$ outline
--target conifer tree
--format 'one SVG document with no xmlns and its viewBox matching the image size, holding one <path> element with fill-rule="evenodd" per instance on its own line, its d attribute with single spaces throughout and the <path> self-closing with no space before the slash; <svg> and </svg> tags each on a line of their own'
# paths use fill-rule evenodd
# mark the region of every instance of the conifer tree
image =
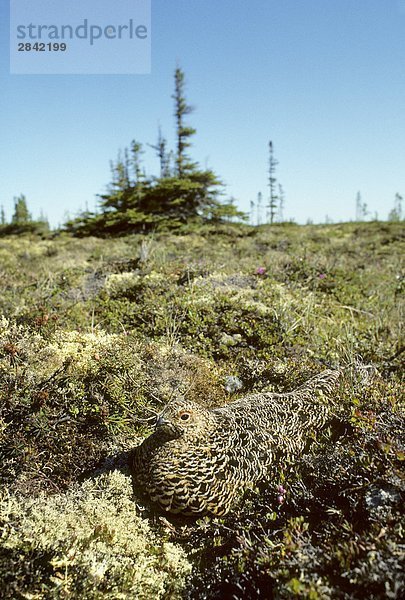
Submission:
<svg viewBox="0 0 405 600">
<path fill-rule="evenodd" d="M 185 177 L 189 172 L 194 170 L 196 165 L 192 163 L 186 153 L 187 148 L 191 146 L 190 137 L 196 133 L 195 129 L 185 125 L 184 117 L 195 109 L 187 103 L 185 96 L 185 75 L 181 68 L 177 67 L 175 71 L 175 91 L 172 97 L 175 102 L 175 108 L 174 113 L 176 125 L 176 154 L 175 159 L 176 173 L 179 178 Z"/>
<path fill-rule="evenodd" d="M 285 195 L 283 186 L 279 183 L 279 196 L 278 217 L 278 221 L 283 223 L 284 219 L 284 215 L 285 199 Z"/>
<path fill-rule="evenodd" d="M 402 205 L 403 197 L 398 193 L 396 193 L 395 198 L 394 204 L 394 208 L 389 212 L 388 219 L 390 221 L 401 221 L 402 219 Z"/>
<path fill-rule="evenodd" d="M 131 145 L 131 163 L 134 179 L 135 185 L 139 184 L 143 180 L 145 179 L 145 174 L 142 168 L 142 155 L 144 152 L 142 148 L 142 144 L 136 140 L 132 140 Z"/>
<path fill-rule="evenodd" d="M 32 220 L 27 206 L 26 197 L 22 194 L 18 197 L 14 197 L 14 212 L 12 216 L 12 223 L 18 225 L 25 224 Z"/>
<path fill-rule="evenodd" d="M 358 191 L 356 197 L 356 221 L 360 221 L 362 217 L 362 204 L 361 195 L 360 191 Z"/>
<path fill-rule="evenodd" d="M 273 224 L 277 213 L 277 204 L 278 196 L 275 189 L 276 184 L 275 169 L 278 163 L 274 157 L 273 145 L 272 141 L 269 141 L 269 166 L 268 177 L 269 193 L 268 216 L 269 220 L 271 224 Z"/>
<path fill-rule="evenodd" d="M 127 152 L 124 153 L 124 158 L 123 160 L 121 150 L 116 161 L 110 161 L 111 181 L 108 187 L 107 193 L 100 196 L 102 199 L 101 206 L 102 212 L 107 212 L 111 210 L 120 210 L 124 209 L 124 197 L 129 185 L 128 156 Z"/>
<path fill-rule="evenodd" d="M 27 233 L 32 234 L 44 235 L 48 233 L 50 228 L 48 220 L 41 209 L 40 217 L 37 219 L 33 219 L 28 209 L 26 197 L 22 194 L 19 196 L 14 198 L 14 209 L 10 223 L 7 223 L 3 206 L 0 209 L 0 233 L 2 236 L 7 235 L 22 235 Z"/>
<path fill-rule="evenodd" d="M 362 221 L 366 218 L 369 213 L 369 211 L 366 203 L 362 201 L 362 199 L 360 191 L 358 191 L 356 197 L 356 221 Z"/>
<path fill-rule="evenodd" d="M 221 182 L 211 169 L 201 169 L 197 163 L 192 161 L 186 151 L 191 146 L 190 137 L 196 133 L 195 129 L 186 125 L 185 118 L 193 109 L 187 102 L 184 91 L 185 79 L 183 71 L 177 66 L 174 75 L 175 90 L 173 95 L 176 130 L 176 150 L 174 154 L 167 150 L 167 143 L 159 128 L 157 145 L 149 145 L 157 152 L 160 162 L 160 177 L 147 177 L 141 165 L 142 145 L 134 139 L 129 150 L 120 154 L 116 163 L 111 163 L 112 182 L 107 189 L 107 193 L 101 196 L 101 214 L 91 215 L 83 213 L 66 224 L 67 229 L 79 235 L 102 234 L 120 234 L 133 231 L 148 231 L 155 228 L 176 228 L 188 222 L 200 223 L 205 221 L 220 222 L 224 220 L 245 219 L 246 215 L 237 209 L 232 199 L 224 202 L 219 200 Z"/>
<path fill-rule="evenodd" d="M 156 152 L 159 159 L 160 165 L 160 178 L 170 177 L 170 153 L 167 152 L 167 141 L 162 134 L 161 128 L 159 125 L 158 132 L 158 137 L 156 145 L 149 144 Z"/>
<path fill-rule="evenodd" d="M 251 225 L 255 225 L 255 202 L 252 200 L 250 200 L 250 223 Z"/>
<path fill-rule="evenodd" d="M 262 192 L 258 192 L 257 199 L 257 225 L 261 225 L 262 219 Z"/>
</svg>

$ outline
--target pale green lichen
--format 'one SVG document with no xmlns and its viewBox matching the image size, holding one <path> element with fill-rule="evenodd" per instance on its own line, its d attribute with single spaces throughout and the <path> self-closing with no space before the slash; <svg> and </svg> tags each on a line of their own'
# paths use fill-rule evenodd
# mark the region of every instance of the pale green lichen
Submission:
<svg viewBox="0 0 405 600">
<path fill-rule="evenodd" d="M 107 351 L 115 344 L 120 337 L 116 334 L 110 334 L 102 330 L 98 330 L 94 332 L 90 333 L 75 331 L 62 331 L 58 330 L 51 338 L 50 342 L 44 350 L 49 356 L 53 354 L 60 363 L 69 360 L 74 361 L 75 369 L 75 373 L 81 373 L 89 369 L 92 363 L 97 363 L 100 357 L 100 353 Z"/>
<path fill-rule="evenodd" d="M 169 597 L 176 598 L 180 596 L 191 567 L 183 550 L 175 544 L 165 542 L 158 538 L 145 520 L 140 517 L 132 497 L 131 479 L 122 473 L 115 471 L 94 478 L 74 487 L 65 494 L 58 494 L 50 497 L 43 494 L 34 499 L 19 498 L 3 493 L 0 505 L 0 521 L 2 525 L 2 542 L 5 549 L 47 553 L 49 580 L 20 590 L 26 596 L 42 598 L 41 589 L 45 582 L 54 595 L 62 594 L 92 598 L 119 598 L 144 599 Z"/>
<path fill-rule="evenodd" d="M 233 224 L 190 230 L 188 235 L 156 234 L 150 253 L 151 237 L 135 236 L 113 239 L 55 237 L 47 240 L 14 236 L 0 239 L 0 268 L 1 274 L 0 315 L 0 490 L 5 490 L 0 538 L 0 597 L 46 600 L 65 597 L 78 598 L 207 597 L 304 597 L 379 598 L 402 593 L 399 561 L 402 504 L 369 508 L 370 498 L 396 498 L 404 454 L 397 435 L 404 427 L 400 416 L 403 290 L 403 224 L 353 223 L 324 227 L 283 224 L 251 229 Z M 223 384 L 231 374 L 242 382 L 241 394 L 268 390 L 278 392 L 293 389 L 325 365 L 340 366 L 361 364 L 382 374 L 367 385 L 352 376 L 337 395 L 337 418 L 319 436 L 311 455 L 295 466 L 282 464 L 278 477 L 287 491 L 286 501 L 279 507 L 275 483 L 257 488 L 225 521 L 209 520 L 184 530 L 148 525 L 133 505 L 128 480 L 95 473 L 100 462 L 113 466 L 149 432 L 153 417 L 176 393 L 214 407 L 228 401 L 230 392 Z M 189 564 L 177 543 L 186 549 L 195 566 L 191 576 Z M 77 481 L 92 472 L 96 478 L 79 486 Z M 303 517 L 310 528 L 301 535 L 299 517 Z M 170 534 L 175 545 L 166 544 Z M 189 590 L 181 591 L 186 579 Z"/>
</svg>

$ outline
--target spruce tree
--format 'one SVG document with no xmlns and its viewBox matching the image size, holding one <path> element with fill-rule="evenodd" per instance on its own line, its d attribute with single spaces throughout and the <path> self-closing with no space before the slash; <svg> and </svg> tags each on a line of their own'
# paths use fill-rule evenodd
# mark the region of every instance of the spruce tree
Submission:
<svg viewBox="0 0 405 600">
<path fill-rule="evenodd" d="M 172 97 L 175 102 L 175 107 L 174 112 L 176 127 L 176 154 L 175 158 L 176 174 L 181 179 L 194 170 L 196 166 L 189 158 L 186 153 L 187 148 L 191 147 L 190 137 L 196 133 L 195 129 L 185 125 L 184 119 L 186 115 L 192 113 L 194 108 L 187 103 L 185 95 L 185 75 L 181 68 L 177 67 L 175 71 L 175 91 Z"/>
<path fill-rule="evenodd" d="M 363 221 L 369 214 L 369 212 L 368 207 L 366 203 L 362 201 L 362 199 L 360 191 L 359 191 L 356 196 L 356 221 Z"/>
<path fill-rule="evenodd" d="M 273 145 L 272 141 L 269 141 L 269 164 L 268 177 L 269 193 L 268 216 L 269 220 L 272 225 L 274 223 L 277 212 L 277 204 L 278 196 L 275 189 L 276 184 L 275 169 L 278 163 L 274 157 Z"/>
<path fill-rule="evenodd" d="M 157 144 L 152 146 L 157 153 L 160 161 L 160 177 L 154 176 L 147 178 L 142 167 L 141 158 L 143 153 L 142 146 L 138 141 L 133 140 L 129 152 L 120 153 L 117 162 L 111 165 L 112 181 L 107 189 L 107 193 L 101 196 L 101 214 L 91 215 L 83 213 L 66 224 L 66 228 L 77 235 L 104 234 L 119 234 L 136 231 L 146 231 L 156 228 L 176 228 L 191 221 L 195 223 L 207 221 L 220 222 L 224 220 L 245 219 L 246 215 L 237 209 L 232 199 L 224 202 L 219 200 L 221 182 L 213 171 L 209 169 L 202 170 L 197 163 L 192 161 L 186 151 L 191 145 L 190 139 L 197 131 L 185 123 L 185 117 L 194 110 L 187 102 L 185 95 L 185 73 L 177 66 L 174 75 L 174 110 L 176 130 L 176 149 L 174 153 L 167 150 L 167 143 L 159 128 Z"/>
<path fill-rule="evenodd" d="M 401 221 L 402 219 L 402 205 L 403 197 L 398 193 L 396 193 L 395 198 L 394 205 L 393 209 L 389 212 L 388 219 L 390 221 Z"/>
<path fill-rule="evenodd" d="M 39 219 L 38 217 L 38 222 L 45 223 L 49 223 L 48 219 L 43 210 L 42 208 L 40 211 Z"/>
<path fill-rule="evenodd" d="M 161 128 L 159 125 L 158 132 L 158 137 L 156 145 L 149 144 L 156 152 L 159 159 L 160 165 L 160 178 L 170 177 L 170 153 L 167 152 L 167 141 L 162 134 Z"/>
<path fill-rule="evenodd" d="M 356 221 L 361 221 L 362 219 L 362 204 L 361 195 L 360 191 L 358 191 L 356 197 Z"/>
<path fill-rule="evenodd" d="M 261 225 L 262 221 L 262 192 L 258 192 L 257 199 L 257 225 Z"/>
<path fill-rule="evenodd" d="M 283 186 L 279 183 L 279 196 L 278 217 L 278 221 L 283 223 L 284 219 L 284 215 L 285 199 L 285 195 Z"/>
<path fill-rule="evenodd" d="M 255 225 L 255 202 L 252 200 L 250 200 L 250 215 L 249 213 L 250 223 L 251 225 Z"/>
<path fill-rule="evenodd" d="M 18 197 L 14 197 L 14 211 L 11 222 L 17 225 L 25 224 L 31 221 L 32 219 L 27 206 L 26 197 L 22 194 Z"/>
<path fill-rule="evenodd" d="M 142 156 L 144 152 L 142 148 L 142 144 L 136 140 L 132 140 L 131 145 L 131 158 L 130 163 L 132 167 L 132 171 L 134 176 L 134 180 L 135 186 L 141 183 L 145 178 L 145 174 L 142 168 Z"/>
</svg>

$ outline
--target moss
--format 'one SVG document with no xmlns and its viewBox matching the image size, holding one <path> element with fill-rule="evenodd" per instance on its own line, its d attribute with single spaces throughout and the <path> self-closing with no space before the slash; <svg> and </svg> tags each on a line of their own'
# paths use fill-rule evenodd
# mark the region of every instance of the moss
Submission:
<svg viewBox="0 0 405 600">
<path fill-rule="evenodd" d="M 399 549 L 403 460 L 404 452 L 398 433 L 403 429 L 403 400 L 401 394 L 403 253 L 404 239 L 401 223 L 347 224 L 320 226 L 277 225 L 254 228 L 241 226 L 193 227 L 176 235 L 164 231 L 153 236 L 132 235 L 118 239 L 74 238 L 65 235 L 46 240 L 12 237 L 1 239 L 0 348 L 0 487 L 3 491 L 3 505 L 13 507 L 2 525 L 8 536 L 0 539 L 0 570 L 10 596 L 87 597 L 107 595 L 137 597 L 131 589 L 136 576 L 151 596 L 183 594 L 191 598 L 242 597 L 378 598 L 401 593 Z M 131 499 L 127 480 L 97 475 L 100 465 L 115 465 L 150 429 L 154 416 L 173 395 L 182 394 L 213 407 L 230 399 L 224 385 L 232 375 L 241 381 L 232 397 L 254 390 L 289 391 L 326 366 L 345 366 L 345 381 L 336 398 L 336 416 L 312 444 L 310 454 L 294 465 L 283 463 L 270 479 L 251 492 L 227 519 L 164 523 L 146 509 L 140 514 Z M 175 567 L 180 545 L 195 567 L 184 592 L 179 592 L 184 582 Z M 137 550 L 128 541 L 118 507 L 136 529 Z M 66 545 L 55 533 L 65 511 L 71 532 L 66 532 Z M 282 484 L 288 492 L 280 505 L 276 486 Z M 126 557 L 120 574 L 113 569 L 121 554 Z M 93 506 L 102 529 L 95 527 L 89 506 Z M 107 514 L 122 525 L 113 531 Z M 151 564 L 152 581 L 148 581 L 144 565 Z M 121 489 L 122 505 L 111 489 Z M 160 584 L 154 577 L 163 563 Z M 96 505 L 100 500 L 104 513 L 99 515 Z"/>
<path fill-rule="evenodd" d="M 16 489 L 28 489 L 32 491 L 38 487 L 65 487 L 82 472 L 97 464 L 107 452 L 122 450 L 129 446 L 135 436 L 147 431 L 144 423 L 175 393 L 186 393 L 195 398 L 210 398 L 212 403 L 223 401 L 224 393 L 218 386 L 220 372 L 211 363 L 185 353 L 180 347 L 141 342 L 132 335 L 107 333 L 101 329 L 88 332 L 58 330 L 51 334 L 45 334 L 3 319 L 0 324 L 0 375 L 2 382 L 0 397 L 3 404 L 1 424 L 2 445 L 0 452 L 3 466 L 1 480 Z"/>
</svg>

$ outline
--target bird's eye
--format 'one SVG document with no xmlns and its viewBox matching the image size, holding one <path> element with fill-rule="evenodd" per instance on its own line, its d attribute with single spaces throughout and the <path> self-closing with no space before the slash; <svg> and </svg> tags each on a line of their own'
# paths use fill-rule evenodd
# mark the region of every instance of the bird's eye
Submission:
<svg viewBox="0 0 405 600">
<path fill-rule="evenodd" d="M 190 413 L 186 412 L 182 412 L 180 415 L 180 419 L 183 421 L 185 421 L 189 420 L 190 416 Z"/>
</svg>

